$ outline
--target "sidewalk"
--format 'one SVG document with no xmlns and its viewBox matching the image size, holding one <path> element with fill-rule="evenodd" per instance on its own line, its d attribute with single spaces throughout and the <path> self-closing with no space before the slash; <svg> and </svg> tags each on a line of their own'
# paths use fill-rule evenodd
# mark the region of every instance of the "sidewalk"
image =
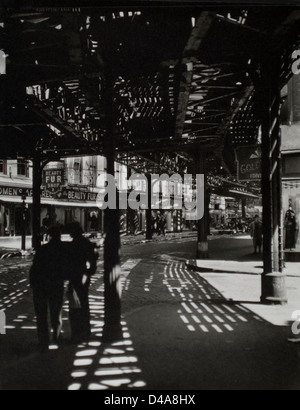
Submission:
<svg viewBox="0 0 300 410">
<path fill-rule="evenodd" d="M 192 238 L 196 238 L 198 233 L 189 231 L 179 233 L 167 233 L 166 236 L 160 236 L 154 235 L 151 241 L 146 240 L 145 234 L 141 235 L 125 235 L 121 237 L 121 242 L 123 246 L 132 246 L 141 244 L 145 244 L 150 242 L 157 243 L 155 242 L 171 241 Z M 20 252 L 21 246 L 21 237 L 0 237 L 0 260 L 3 255 Z M 29 253 L 32 251 L 32 238 L 28 236 L 26 239 L 26 248 Z M 62 238 L 63 241 L 67 241 L 71 239 L 68 235 L 63 235 Z M 94 239 L 91 239 L 92 242 L 98 242 Z M 97 243 L 102 247 L 102 242 Z"/>
<path fill-rule="evenodd" d="M 258 275 L 262 275 L 263 271 L 263 266 L 262 255 L 253 255 L 252 241 L 248 235 L 242 235 L 238 236 L 226 237 L 226 242 L 222 241 L 222 247 L 216 248 L 215 243 L 211 243 L 210 247 L 210 256 L 208 260 L 202 260 L 190 259 L 186 262 L 188 267 L 200 273 L 211 272 L 218 273 Z M 287 262 L 284 271 L 288 277 L 300 277 L 300 263 L 294 262 Z M 218 239 L 221 237 L 216 237 L 214 238 Z"/>
<path fill-rule="evenodd" d="M 262 275 L 263 271 L 263 263 L 255 261 L 251 262 L 243 262 L 231 261 L 223 260 L 225 261 L 213 260 L 190 260 L 186 262 L 189 268 L 201 273 L 209 272 L 220 273 L 244 274 L 253 275 Z M 288 262 L 286 265 L 284 272 L 287 276 L 292 277 L 300 277 L 300 263 Z"/>
</svg>

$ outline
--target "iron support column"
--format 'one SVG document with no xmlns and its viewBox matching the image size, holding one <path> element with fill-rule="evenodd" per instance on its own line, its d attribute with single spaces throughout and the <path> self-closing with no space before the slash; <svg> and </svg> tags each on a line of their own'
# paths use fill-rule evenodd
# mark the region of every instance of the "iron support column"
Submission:
<svg viewBox="0 0 300 410">
<path fill-rule="evenodd" d="M 32 162 L 33 166 L 33 194 L 32 217 L 32 245 L 33 249 L 37 251 L 41 245 L 41 196 L 42 174 L 43 166 L 41 162 L 40 158 L 34 158 Z"/>
<path fill-rule="evenodd" d="M 104 268 L 105 300 L 105 321 L 103 335 L 103 340 L 106 342 L 114 341 L 122 338 L 121 315 L 121 295 L 122 291 L 121 282 L 120 252 L 121 246 L 120 233 L 119 206 L 117 203 L 117 209 L 111 209 L 107 208 L 104 212 L 105 237 L 104 252 Z M 114 116 L 114 101 L 113 97 L 114 89 L 113 75 L 107 70 L 105 80 L 104 89 L 106 113 L 106 129 L 105 154 L 107 161 L 107 171 L 108 175 L 115 176 L 115 146 L 114 135 L 115 131 Z"/>
<path fill-rule="evenodd" d="M 146 212 L 146 240 L 152 240 L 153 238 L 153 233 L 152 214 L 152 179 L 150 174 L 147 174 L 147 180 L 148 200 L 148 206 Z"/>
<path fill-rule="evenodd" d="M 277 58 L 266 60 L 262 63 L 261 91 L 262 127 L 262 181 L 263 203 L 263 217 L 264 271 L 262 277 L 262 294 L 261 301 L 264 303 L 278 303 L 282 304 L 287 303 L 286 281 L 283 272 L 283 262 L 281 254 L 282 216 L 281 181 L 281 146 L 280 123 L 280 55 Z"/>
<path fill-rule="evenodd" d="M 198 231 L 197 254 L 197 259 L 208 259 L 209 257 L 208 237 L 207 236 L 208 231 L 207 229 L 208 225 L 207 202 L 207 190 L 206 175 L 204 181 L 204 187 L 203 191 L 204 197 L 204 215 L 202 219 L 198 221 Z M 198 155 L 196 159 L 196 174 L 201 174 L 205 175 L 205 156 L 203 151 L 201 150 Z"/>
</svg>

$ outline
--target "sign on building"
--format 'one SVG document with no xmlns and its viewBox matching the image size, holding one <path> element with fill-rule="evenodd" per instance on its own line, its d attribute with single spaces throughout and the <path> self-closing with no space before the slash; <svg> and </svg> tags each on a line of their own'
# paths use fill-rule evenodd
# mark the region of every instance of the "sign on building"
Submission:
<svg viewBox="0 0 300 410">
<path fill-rule="evenodd" d="M 53 194 L 54 195 L 61 191 L 62 187 L 63 187 L 65 178 L 64 169 L 45 169 L 43 177 L 44 177 L 44 181 L 43 183 L 45 190 Z"/>
<path fill-rule="evenodd" d="M 0 313 L 0 335 L 5 335 L 6 333 L 6 317 L 5 312 L 1 310 Z"/>
<path fill-rule="evenodd" d="M 226 199 L 226 209 L 229 210 L 238 210 L 240 206 L 240 205 L 239 201 L 237 201 L 233 199 Z"/>
<path fill-rule="evenodd" d="M 237 154 L 238 166 L 238 177 L 240 181 L 260 181 L 262 177 L 262 172 L 261 168 L 262 160 L 262 153 L 260 145 L 255 147 L 243 147 L 236 150 Z"/>
</svg>

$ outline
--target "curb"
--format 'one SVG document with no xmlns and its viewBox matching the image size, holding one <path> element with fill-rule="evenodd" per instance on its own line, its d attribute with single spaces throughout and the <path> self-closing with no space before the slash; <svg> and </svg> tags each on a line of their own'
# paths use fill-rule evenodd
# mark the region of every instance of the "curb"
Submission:
<svg viewBox="0 0 300 410">
<path fill-rule="evenodd" d="M 187 268 L 192 270 L 193 271 L 201 273 L 210 273 L 231 274 L 249 275 L 258 276 L 262 276 L 263 273 L 260 274 L 251 272 L 247 272 L 238 270 L 234 270 L 232 269 L 230 270 L 225 268 L 221 270 L 222 269 L 197 266 L 190 260 L 185 262 L 187 263 L 186 264 Z M 286 270 L 282 273 L 284 274 L 288 277 L 295 278 L 299 278 L 300 280 L 300 271 L 299 273 L 287 272 Z"/>
<path fill-rule="evenodd" d="M 248 272 L 237 270 L 222 269 L 205 267 L 197 266 L 190 261 L 187 261 L 186 264 L 187 268 L 188 268 L 196 272 L 203 273 L 211 273 L 230 274 L 250 275 L 255 276 L 260 276 L 263 274 L 259 274 L 254 272 Z"/>
</svg>

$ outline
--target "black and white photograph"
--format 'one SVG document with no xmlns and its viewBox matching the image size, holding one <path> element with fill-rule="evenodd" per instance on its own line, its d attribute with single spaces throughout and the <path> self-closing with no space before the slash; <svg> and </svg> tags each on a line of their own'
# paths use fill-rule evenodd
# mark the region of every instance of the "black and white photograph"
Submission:
<svg viewBox="0 0 300 410">
<path fill-rule="evenodd" d="M 0 391 L 100 391 L 99 405 L 139 408 L 144 406 L 181 405 L 200 406 L 200 391 L 300 390 L 300 0 L 206 0 L 72 0 L 0 0 Z"/>
</svg>

